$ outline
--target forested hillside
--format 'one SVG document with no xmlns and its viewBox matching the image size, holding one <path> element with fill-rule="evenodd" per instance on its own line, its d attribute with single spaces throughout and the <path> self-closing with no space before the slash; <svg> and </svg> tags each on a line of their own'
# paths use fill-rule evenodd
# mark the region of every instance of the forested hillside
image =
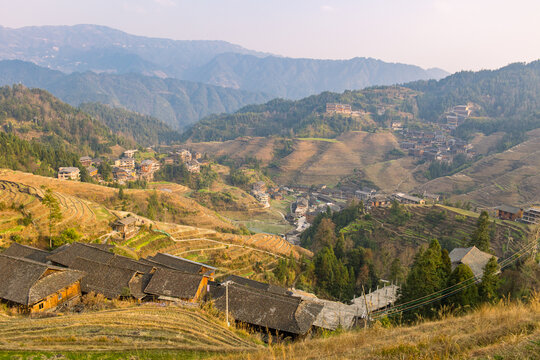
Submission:
<svg viewBox="0 0 540 360">
<path fill-rule="evenodd" d="M 372 130 L 379 126 L 389 126 L 392 121 L 403 121 L 412 118 L 416 112 L 416 104 L 415 97 L 419 94 L 415 91 L 400 87 L 380 87 L 356 91 L 346 91 L 341 94 L 326 92 L 296 101 L 276 99 L 262 105 L 253 105 L 245 107 L 233 114 L 213 115 L 198 122 L 185 132 L 184 138 L 194 141 L 220 141 L 232 139 L 242 136 L 262 136 L 277 135 L 291 137 L 314 137 L 333 138 L 347 131 L 356 130 Z M 337 102 L 350 104 L 353 110 L 360 111 L 359 115 L 354 117 L 338 114 L 325 114 L 326 104 Z"/>
<path fill-rule="evenodd" d="M 179 132 L 170 128 L 168 125 L 153 117 L 136 113 L 119 108 L 113 108 L 109 106 L 97 103 L 86 103 L 79 106 L 79 109 L 92 116 L 96 119 L 102 122 L 116 134 L 145 146 L 150 146 L 158 144 L 169 144 L 179 142 L 181 136 Z"/>
<path fill-rule="evenodd" d="M 455 135 L 465 139 L 475 132 L 481 132 L 488 135 L 494 132 L 503 131 L 510 134 L 508 140 L 512 145 L 524 140 L 523 132 L 534 129 L 540 126 L 534 113 L 540 111 L 540 60 L 527 64 L 513 64 L 495 71 L 465 72 L 455 74 L 438 81 L 417 82 L 406 84 L 401 87 L 377 87 L 356 91 L 346 91 L 341 94 L 326 92 L 296 101 L 291 101 L 276 99 L 262 105 L 245 107 L 230 115 L 212 115 L 200 121 L 187 131 L 185 137 L 195 141 L 227 140 L 242 136 L 260 136 L 277 135 L 284 136 L 333 138 L 347 131 L 354 130 L 369 130 L 378 127 L 389 127 L 393 120 L 406 123 L 419 122 L 444 122 L 444 114 L 451 106 L 470 103 L 475 105 L 474 116 L 457 128 Z M 324 115 L 326 103 L 333 102 L 350 104 L 353 110 L 361 111 L 360 116 L 338 115 Z"/>
<path fill-rule="evenodd" d="M 261 103 L 270 99 L 268 95 L 175 79 L 154 77 L 131 73 L 127 74 L 114 74 L 102 73 L 98 74 L 91 72 L 66 74 L 37 66 L 31 63 L 19 61 L 0 61 L 0 85 L 9 85 L 20 83 L 28 87 L 38 87 L 46 90 L 73 106 L 77 106 L 83 103 L 96 102 L 117 107 L 121 107 L 157 118 L 174 128 L 180 128 L 196 121 L 201 118 L 210 114 L 234 111 L 248 104 Z"/>
</svg>

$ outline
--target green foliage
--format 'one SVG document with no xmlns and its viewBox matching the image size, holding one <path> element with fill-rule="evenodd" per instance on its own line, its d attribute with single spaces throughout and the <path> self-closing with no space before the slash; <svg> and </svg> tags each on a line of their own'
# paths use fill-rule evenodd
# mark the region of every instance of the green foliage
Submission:
<svg viewBox="0 0 540 360">
<path fill-rule="evenodd" d="M 457 154 L 454 158 L 452 162 L 440 161 L 436 160 L 431 162 L 425 174 L 426 178 L 431 180 L 440 177 L 454 174 L 466 168 L 472 164 L 472 161 L 468 161 L 466 155 L 462 154 Z"/>
<path fill-rule="evenodd" d="M 467 284 L 468 286 L 445 299 L 445 303 L 451 304 L 455 307 L 459 306 L 464 307 L 470 307 L 476 305 L 479 299 L 478 294 L 478 288 L 474 281 L 474 275 L 471 269 L 466 264 L 459 264 L 452 272 L 448 280 L 447 286 L 450 287 L 459 284 Z"/>
<path fill-rule="evenodd" d="M 208 188 L 218 179 L 218 174 L 213 170 L 211 165 L 201 166 L 199 174 L 189 172 L 185 164 L 180 164 L 166 165 L 162 167 L 155 173 L 154 177 L 156 181 L 166 181 L 173 182 L 187 186 L 193 189 L 199 189 Z"/>
<path fill-rule="evenodd" d="M 411 214 L 404 208 L 406 207 L 395 200 L 392 203 L 387 221 L 392 224 L 400 226 L 400 225 L 404 225 L 411 218 Z"/>
<path fill-rule="evenodd" d="M 497 274 L 499 267 L 496 258 L 492 257 L 485 266 L 484 271 L 481 282 L 479 286 L 479 294 L 482 301 L 492 303 L 498 299 L 498 293 L 500 285 L 500 280 Z"/>
<path fill-rule="evenodd" d="M 82 237 L 83 236 L 79 233 L 73 228 L 69 228 L 64 230 L 57 236 L 53 236 L 52 239 L 52 248 L 56 248 L 65 244 L 71 244 L 71 243 L 79 241 Z"/>
<path fill-rule="evenodd" d="M 51 189 L 47 189 L 45 194 L 42 200 L 43 205 L 45 205 L 49 210 L 49 214 L 48 218 L 49 222 L 49 235 L 52 236 L 53 230 L 55 225 L 62 219 L 62 215 L 59 204 L 58 200 L 54 197 Z"/>
<path fill-rule="evenodd" d="M 446 285 L 447 281 L 445 275 L 447 271 L 446 266 L 443 262 L 441 249 L 437 240 L 433 240 L 427 249 L 421 248 L 416 255 L 407 277 L 406 281 L 401 288 L 400 293 L 399 303 L 404 303 L 425 296 L 442 289 Z M 420 307 L 416 312 L 421 315 L 427 317 L 434 315 L 432 308 L 437 306 L 437 302 L 436 304 L 427 305 Z M 414 315 L 410 313 L 405 313 L 405 316 L 408 320 L 414 318 Z"/>
<path fill-rule="evenodd" d="M 352 298 L 354 286 L 351 275 L 343 263 L 337 259 L 332 248 L 330 247 L 325 247 L 315 256 L 314 260 L 316 281 L 319 293 L 335 298 L 339 300 L 343 300 Z"/>
<path fill-rule="evenodd" d="M 179 142 L 181 134 L 173 129 L 161 121 L 151 116 L 143 115 L 120 108 L 115 108 L 98 103 L 87 103 L 79 106 L 81 110 L 101 121 L 115 133 L 120 134 L 126 138 L 144 146 L 149 146 L 159 144 L 169 144 Z"/>
<path fill-rule="evenodd" d="M 385 160 L 393 160 L 401 158 L 407 155 L 401 150 L 396 148 L 394 148 L 386 153 L 385 156 Z"/>
<path fill-rule="evenodd" d="M 489 215 L 486 211 L 482 211 L 477 221 L 476 228 L 471 237 L 469 244 L 471 246 L 476 246 L 480 250 L 486 252 L 490 252 L 490 244 L 491 232 L 489 219 Z"/>
</svg>

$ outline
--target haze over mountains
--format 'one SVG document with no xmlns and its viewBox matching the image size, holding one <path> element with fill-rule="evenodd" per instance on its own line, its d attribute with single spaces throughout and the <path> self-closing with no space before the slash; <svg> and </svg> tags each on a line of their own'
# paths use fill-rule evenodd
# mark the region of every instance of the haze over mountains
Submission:
<svg viewBox="0 0 540 360">
<path fill-rule="evenodd" d="M 211 113 L 230 112 L 250 103 L 261 103 L 275 97 L 297 99 L 324 91 L 343 91 L 347 89 L 359 89 L 374 85 L 388 85 L 418 80 L 441 78 L 449 74 L 439 69 L 425 69 L 412 65 L 389 63 L 369 58 L 357 58 L 346 60 L 293 59 L 257 52 L 223 41 L 191 41 L 150 38 L 132 35 L 108 27 L 94 25 L 48 26 L 13 29 L 0 27 L 0 60 L 21 60 L 72 75 L 68 77 L 61 74 L 27 67 L 14 71 L 13 66 L 24 66 L 2 63 L 2 85 L 16 82 L 44 88 L 73 105 L 85 102 L 98 101 L 155 116 L 173 126 L 180 128 Z M 187 80 L 221 87 L 182 82 L 177 80 Z M 79 74 L 90 71 L 97 74 Z"/>
</svg>

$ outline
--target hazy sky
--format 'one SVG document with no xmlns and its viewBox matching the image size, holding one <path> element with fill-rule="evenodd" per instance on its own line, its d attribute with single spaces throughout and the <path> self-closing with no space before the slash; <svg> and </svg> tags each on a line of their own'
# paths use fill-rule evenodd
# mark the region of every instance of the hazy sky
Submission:
<svg viewBox="0 0 540 360">
<path fill-rule="evenodd" d="M 11 27 L 34 25 L 68 25 L 84 23 L 105 25 L 138 35 L 192 40 L 197 39 L 225 40 L 252 49 L 286 56 L 333 59 L 346 59 L 358 56 L 378 58 L 385 61 L 415 64 L 424 67 L 440 67 L 448 71 L 473 70 L 499 67 L 511 62 L 534 60 L 540 58 L 540 0 L 304 0 L 0 0 L 0 25 Z"/>
</svg>

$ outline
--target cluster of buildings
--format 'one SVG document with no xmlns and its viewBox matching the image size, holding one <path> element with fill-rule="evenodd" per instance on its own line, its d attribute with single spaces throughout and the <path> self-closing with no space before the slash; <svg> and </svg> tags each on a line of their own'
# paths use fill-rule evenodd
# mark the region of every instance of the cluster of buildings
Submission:
<svg viewBox="0 0 540 360">
<path fill-rule="evenodd" d="M 340 114 L 355 117 L 359 117 L 365 114 L 365 112 L 363 111 L 352 110 L 352 108 L 350 104 L 335 103 L 327 103 L 326 106 L 326 114 L 330 115 L 335 114 Z"/>
<path fill-rule="evenodd" d="M 267 187 L 265 182 L 263 181 L 258 181 L 253 184 L 252 187 L 251 193 L 260 204 L 265 208 L 271 207 L 270 206 L 269 200 L 270 196 L 267 191 Z"/>
<path fill-rule="evenodd" d="M 168 155 L 164 160 L 164 165 L 171 165 L 180 163 L 184 163 L 187 169 L 190 173 L 199 173 L 201 164 L 199 161 L 202 157 L 202 153 L 198 152 L 192 152 L 186 149 L 182 149 L 177 151 L 172 151 L 167 154 Z"/>
<path fill-rule="evenodd" d="M 496 208 L 497 212 L 497 217 L 503 220 L 520 221 L 527 224 L 540 224 L 540 207 L 532 207 L 524 208 L 516 207 L 508 205 L 502 205 Z"/>
<path fill-rule="evenodd" d="M 134 299 L 140 302 L 146 301 L 175 304 L 197 303 L 211 300 L 219 310 L 229 312 L 235 320 L 262 331 L 296 337 L 305 335 L 315 328 L 334 330 L 340 327 L 351 328 L 362 318 L 366 317 L 366 301 L 351 305 L 319 299 L 313 295 L 268 284 L 233 275 L 220 282 L 214 280 L 216 268 L 211 266 L 164 253 L 136 260 L 113 253 L 107 244 L 89 244 L 76 242 L 61 247 L 50 252 L 14 243 L 0 255 L 0 301 L 16 312 L 26 314 L 50 311 L 75 303 L 82 295 L 92 292 L 110 299 Z M 379 289 L 377 293 L 367 294 L 371 311 L 386 307 L 395 301 L 398 289 L 393 286 Z"/>
<path fill-rule="evenodd" d="M 453 130 L 463 123 L 470 115 L 472 111 L 471 106 L 467 105 L 456 105 L 449 110 L 445 115 L 446 121 L 446 126 L 449 130 Z"/>
<path fill-rule="evenodd" d="M 472 149 L 472 145 L 460 139 L 453 138 L 441 132 L 436 132 L 406 129 L 403 132 L 404 141 L 399 143 L 401 149 L 407 152 L 408 155 L 429 161 L 439 160 L 440 161 L 452 162 L 454 158 L 457 154 L 463 154 L 470 158 L 477 154 Z"/>
</svg>

